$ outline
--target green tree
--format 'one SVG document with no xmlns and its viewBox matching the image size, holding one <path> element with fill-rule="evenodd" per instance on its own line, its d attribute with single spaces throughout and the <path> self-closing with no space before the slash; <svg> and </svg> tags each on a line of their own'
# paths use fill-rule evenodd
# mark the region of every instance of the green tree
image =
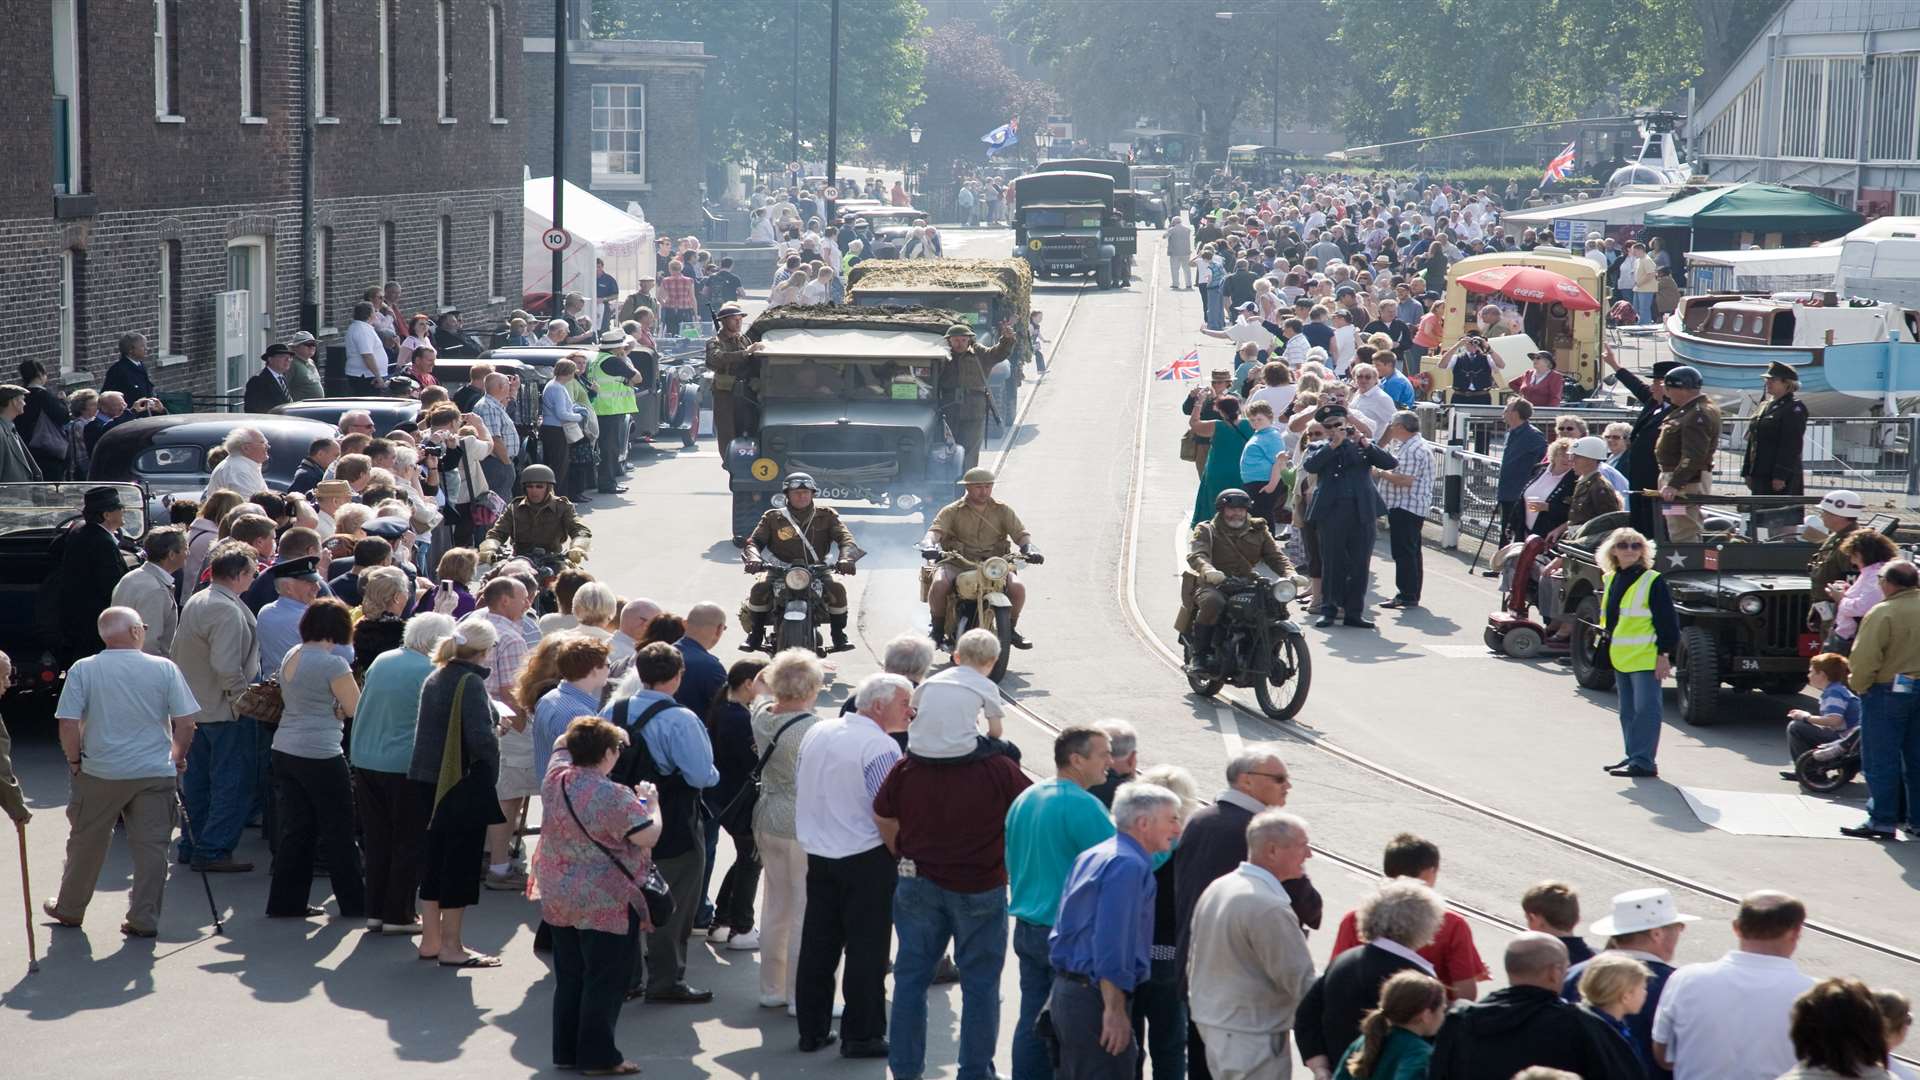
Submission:
<svg viewBox="0 0 1920 1080">
<path fill-rule="evenodd" d="M 707 69 L 703 114 L 708 151 L 714 158 L 785 162 L 789 155 L 796 70 L 798 79 L 799 139 L 813 147 L 812 157 L 823 156 L 826 142 L 830 43 L 830 0 L 601 0 L 595 6 L 595 37 L 700 41 L 715 59 Z M 849 149 L 897 135 L 905 126 L 905 114 L 920 101 L 924 54 L 923 8 L 917 0 L 843 0 L 840 7 L 839 136 L 843 161 Z M 796 60 L 793 31 L 797 14 L 799 40 Z"/>
<path fill-rule="evenodd" d="M 924 133 L 917 156 L 926 161 L 979 160 L 986 150 L 979 137 L 1014 118 L 1019 120 L 1023 151 L 1032 146 L 1033 135 L 1039 131 L 1054 106 L 1053 86 L 1020 77 L 1004 60 L 997 42 L 966 24 L 950 23 L 932 30 L 926 40 L 925 104 L 914 113 Z"/>
</svg>

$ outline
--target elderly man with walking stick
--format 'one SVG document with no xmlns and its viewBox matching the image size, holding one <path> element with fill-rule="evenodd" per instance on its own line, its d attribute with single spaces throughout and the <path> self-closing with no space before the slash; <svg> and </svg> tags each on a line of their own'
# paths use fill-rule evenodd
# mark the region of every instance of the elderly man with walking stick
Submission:
<svg viewBox="0 0 1920 1080">
<path fill-rule="evenodd" d="M 30 973 L 38 970 L 30 896 L 31 892 L 26 853 L 26 826 L 31 817 L 11 762 L 11 740 L 4 723 L 0 720 L 0 807 L 15 824 L 19 847 L 22 881 L 22 898 L 25 909 Z M 0 686 L 6 685 L 11 676 L 12 662 L 6 653 L 0 651 Z"/>
</svg>

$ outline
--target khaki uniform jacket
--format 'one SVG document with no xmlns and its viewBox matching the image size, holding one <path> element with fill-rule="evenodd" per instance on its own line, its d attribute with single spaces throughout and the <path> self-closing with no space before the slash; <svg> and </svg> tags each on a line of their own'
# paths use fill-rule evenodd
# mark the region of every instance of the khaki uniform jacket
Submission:
<svg viewBox="0 0 1920 1080">
<path fill-rule="evenodd" d="M 786 510 L 801 527 L 798 532 L 780 509 L 769 510 L 763 516 L 750 536 L 743 552 L 743 562 L 761 561 L 761 553 L 765 552 L 784 562 L 805 564 L 810 561 L 801 538 L 802 533 L 820 561 L 829 561 L 833 545 L 839 545 L 839 561 L 856 561 L 862 554 L 851 533 L 833 509 L 816 503 L 806 511 Z"/>
<path fill-rule="evenodd" d="M 1592 474 L 1576 480 L 1568 505 L 1567 524 L 1569 528 L 1569 535 L 1585 522 L 1606 513 L 1622 510 L 1620 498 L 1606 477 L 1597 470 Z"/>
<path fill-rule="evenodd" d="M 1192 530 L 1187 561 L 1190 570 L 1197 576 L 1216 569 L 1230 576 L 1252 576 L 1256 565 L 1263 563 L 1280 576 L 1290 576 L 1294 570 L 1285 554 L 1278 547 L 1264 519 L 1249 518 L 1249 526 L 1237 532 L 1227 528 L 1217 513 L 1214 518 L 1196 525 Z"/>
<path fill-rule="evenodd" d="M 170 656 L 179 618 L 179 613 L 173 576 L 149 562 L 125 574 L 113 590 L 110 604 L 135 609 L 149 628 L 141 651 L 160 657 Z"/>
<path fill-rule="evenodd" d="M 1212 882 L 1201 895 L 1193 913 L 1191 939 L 1187 956 L 1190 1019 L 1197 1025 L 1250 1034 L 1273 1035 L 1292 1030 L 1297 1009 L 1314 980 L 1314 964 L 1297 916 L 1283 888 L 1243 866 Z"/>
<path fill-rule="evenodd" d="M 590 529 L 576 518 L 571 502 L 559 495 L 549 495 L 548 499 L 537 505 L 529 503 L 524 497 L 517 498 L 489 531 L 488 540 L 495 543 L 511 542 L 516 552 L 525 553 L 537 549 L 560 553 L 574 546 L 584 547 L 591 537 Z"/>
<path fill-rule="evenodd" d="M 1718 446 L 1722 423 L 1720 410 L 1702 395 L 1684 405 L 1670 409 L 1662 421 L 1655 445 L 1655 458 L 1661 473 L 1670 474 L 1670 482 L 1675 488 L 1711 479 L 1714 453 Z"/>
<path fill-rule="evenodd" d="M 1852 570 L 1851 560 L 1840 550 L 1841 543 L 1857 529 L 1857 525 L 1843 531 L 1830 534 L 1820 545 L 1809 563 L 1812 591 L 1816 601 L 1826 599 L 1827 585 L 1846 578 Z"/>
<path fill-rule="evenodd" d="M 226 722 L 236 719 L 232 704 L 259 678 L 260 664 L 255 617 L 236 593 L 215 582 L 191 597 L 182 610 L 173 645 L 172 660 L 179 667 L 196 702 L 202 707 L 195 717 L 198 724 Z"/>
<path fill-rule="evenodd" d="M 1847 683 L 1857 693 L 1864 693 L 1875 685 L 1891 683 L 1898 674 L 1920 675 L 1920 589 L 1900 592 L 1874 606 L 1861 621 L 1850 656 L 1852 672 Z"/>
<path fill-rule="evenodd" d="M 964 497 L 942 508 L 933 521 L 929 531 L 940 533 L 944 547 L 976 562 L 994 556 L 1004 556 L 1012 552 L 1012 539 L 1025 535 L 1027 530 L 1010 506 L 991 499 L 984 508 L 977 509 L 969 505 Z"/>
<path fill-rule="evenodd" d="M 955 414 L 960 417 L 983 418 L 987 415 L 988 376 L 994 367 L 1009 356 L 1016 342 L 1017 333 L 1008 333 L 992 349 L 983 349 L 977 345 L 971 345 L 963 352 L 951 353 L 946 360 L 942 388 L 956 405 Z"/>
<path fill-rule="evenodd" d="M 721 392 L 749 392 L 755 387 L 758 373 L 758 359 L 748 351 L 752 344 L 743 334 L 729 335 L 723 332 L 707 343 L 705 358 L 706 365 L 715 375 L 714 390 Z"/>
</svg>

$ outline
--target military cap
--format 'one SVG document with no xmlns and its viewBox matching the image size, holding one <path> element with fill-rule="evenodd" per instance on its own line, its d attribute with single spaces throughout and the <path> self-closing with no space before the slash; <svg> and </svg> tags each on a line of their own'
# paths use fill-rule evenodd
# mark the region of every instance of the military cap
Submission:
<svg viewBox="0 0 1920 1080">
<path fill-rule="evenodd" d="M 1778 360 L 1773 360 L 1768 363 L 1766 370 L 1765 377 L 1769 379 L 1777 379 L 1798 382 L 1799 378 L 1796 370 L 1788 364 Z"/>
<path fill-rule="evenodd" d="M 956 337 L 974 337 L 974 332 L 970 326 L 962 323 L 954 323 L 947 328 L 944 336 L 949 338 Z"/>
<path fill-rule="evenodd" d="M 275 564 L 268 569 L 267 573 L 270 577 L 281 580 L 307 581 L 318 584 L 325 582 L 318 572 L 318 556 L 308 556 L 284 561 Z"/>
<path fill-rule="evenodd" d="M 1322 405 L 1316 409 L 1313 418 L 1315 422 L 1325 423 L 1330 420 L 1339 419 L 1344 420 L 1348 414 L 1348 409 L 1340 405 Z"/>
</svg>

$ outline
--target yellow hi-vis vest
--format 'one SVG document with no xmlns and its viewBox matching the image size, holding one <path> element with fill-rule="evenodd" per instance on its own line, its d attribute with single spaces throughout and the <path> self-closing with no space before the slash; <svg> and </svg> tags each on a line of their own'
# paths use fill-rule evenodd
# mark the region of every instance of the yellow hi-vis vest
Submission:
<svg viewBox="0 0 1920 1080">
<path fill-rule="evenodd" d="M 637 411 L 635 388 L 623 380 L 602 371 L 602 364 L 612 354 L 601 352 L 588 362 L 584 377 L 595 393 L 593 404 L 595 414 L 601 416 L 633 414 Z"/>
<path fill-rule="evenodd" d="M 1653 582 L 1661 575 L 1649 569 L 1633 582 L 1619 598 L 1618 616 L 1610 638 L 1609 657 L 1613 670 L 1621 672 L 1647 671 L 1655 668 L 1658 654 L 1655 629 L 1650 608 L 1650 595 Z M 1608 573 L 1603 578 L 1602 600 L 1604 617 L 1604 602 L 1616 574 Z"/>
</svg>

